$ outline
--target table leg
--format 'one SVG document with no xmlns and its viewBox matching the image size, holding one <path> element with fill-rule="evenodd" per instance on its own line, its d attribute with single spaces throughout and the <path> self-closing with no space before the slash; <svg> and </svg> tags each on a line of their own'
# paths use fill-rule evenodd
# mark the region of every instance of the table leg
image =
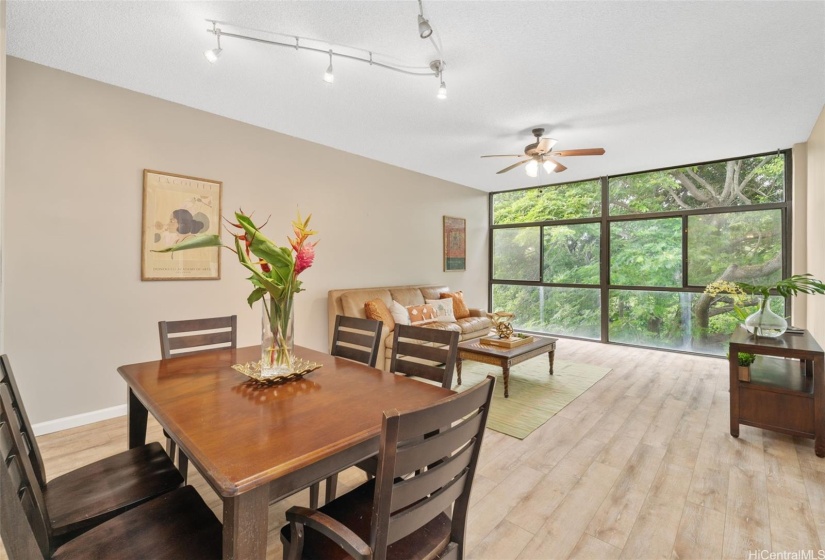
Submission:
<svg viewBox="0 0 825 560">
<path fill-rule="evenodd" d="M 504 387 L 504 397 L 507 398 L 509 397 L 509 381 L 510 367 L 509 363 L 505 362 L 502 366 L 503 373 Z"/>
<path fill-rule="evenodd" d="M 549 373 L 550 375 L 554 375 L 554 349 L 548 352 L 549 360 Z"/>
<path fill-rule="evenodd" d="M 231 497 L 225 497 L 223 505 L 223 560 L 242 560 L 265 559 L 267 546 L 269 490 L 266 484 L 244 493 Z"/>
<path fill-rule="evenodd" d="M 462 370 L 462 360 L 459 356 L 456 361 L 457 384 L 459 387 L 462 383 L 462 378 L 461 380 Z"/>
<path fill-rule="evenodd" d="M 738 347 L 731 344 L 729 355 L 729 383 L 730 405 L 730 433 L 734 438 L 739 438 L 739 399 L 738 358 Z"/>
<path fill-rule="evenodd" d="M 128 433 L 128 445 L 129 449 L 140 447 L 146 443 L 146 436 L 148 413 L 147 409 L 143 404 L 134 394 L 131 388 L 129 388 L 127 398 L 127 411 L 128 423 L 127 427 Z"/>
<path fill-rule="evenodd" d="M 825 363 L 821 354 L 813 358 L 812 362 L 814 389 L 814 422 L 815 444 L 815 454 L 819 457 L 825 457 L 825 411 L 822 410 L 825 403 Z"/>
</svg>

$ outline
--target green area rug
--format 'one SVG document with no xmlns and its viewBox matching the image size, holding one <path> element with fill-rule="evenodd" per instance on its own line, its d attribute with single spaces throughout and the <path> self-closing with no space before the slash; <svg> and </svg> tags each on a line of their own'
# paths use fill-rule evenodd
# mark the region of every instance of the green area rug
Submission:
<svg viewBox="0 0 825 560">
<path fill-rule="evenodd" d="M 452 387 L 460 392 L 478 384 L 488 375 L 496 376 L 496 384 L 487 427 L 493 430 L 518 438 L 523 439 L 605 376 L 611 369 L 594 365 L 554 360 L 554 376 L 549 375 L 547 357 L 537 357 L 511 368 L 509 379 L 509 398 L 504 398 L 503 376 L 501 368 L 476 362 L 464 360 L 462 364 L 462 386 Z"/>
</svg>

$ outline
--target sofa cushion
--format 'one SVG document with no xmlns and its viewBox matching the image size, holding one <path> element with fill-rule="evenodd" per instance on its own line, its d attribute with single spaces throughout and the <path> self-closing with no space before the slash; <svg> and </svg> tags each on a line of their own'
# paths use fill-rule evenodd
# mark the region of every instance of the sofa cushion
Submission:
<svg viewBox="0 0 825 560">
<path fill-rule="evenodd" d="M 425 300 L 427 304 L 431 304 L 435 311 L 435 317 L 437 321 L 446 322 L 455 322 L 456 320 L 453 309 L 453 300 L 449 297 L 444 299 L 431 299 Z"/>
<path fill-rule="evenodd" d="M 397 301 L 393 300 L 393 301 L 389 308 L 391 314 L 396 325 L 400 324 L 403 325 L 410 325 L 411 321 L 409 313 L 407 309 Z"/>
<path fill-rule="evenodd" d="M 431 286 L 419 288 L 425 300 L 430 299 L 440 299 L 440 293 L 449 292 L 449 288 L 446 286 Z"/>
<path fill-rule="evenodd" d="M 390 292 L 393 300 L 397 301 L 402 305 L 406 307 L 413 306 L 422 305 L 426 304 L 419 288 L 398 288 L 390 290 Z"/>
<path fill-rule="evenodd" d="M 462 334 L 474 333 L 480 331 L 488 331 L 492 326 L 492 321 L 486 317 L 468 317 L 457 320 L 456 324 L 460 327 Z"/>
<path fill-rule="evenodd" d="M 440 294 L 440 299 L 449 298 L 453 299 L 453 308 L 455 319 L 462 319 L 470 316 L 469 310 L 463 298 L 463 291 L 458 291 L 456 292 L 445 292 Z"/>
<path fill-rule="evenodd" d="M 432 305 L 425 304 L 423 305 L 419 305 L 409 306 L 406 308 L 409 314 L 412 325 L 418 325 L 422 323 L 435 320 L 436 316 L 435 311 Z"/>
<path fill-rule="evenodd" d="M 355 290 L 342 294 L 340 298 L 343 313 L 345 316 L 366 318 L 364 304 L 368 301 L 375 299 L 381 299 L 388 308 L 391 304 L 392 300 L 389 290 L 380 288 L 365 290 Z"/>
<path fill-rule="evenodd" d="M 395 327 L 395 322 L 391 313 L 387 305 L 380 298 L 376 298 L 365 303 L 364 306 L 366 318 L 382 321 L 389 331 L 393 331 Z"/>
<path fill-rule="evenodd" d="M 461 327 L 456 323 L 449 323 L 430 320 L 432 321 L 426 321 L 415 326 L 426 328 L 430 328 L 440 330 L 453 331 L 461 333 Z M 389 335 L 384 340 L 384 345 L 387 349 L 391 349 L 393 344 L 394 335 Z M 391 354 L 387 352 L 386 356 L 388 360 Z M 425 344 L 431 344 L 430 342 Z"/>
</svg>

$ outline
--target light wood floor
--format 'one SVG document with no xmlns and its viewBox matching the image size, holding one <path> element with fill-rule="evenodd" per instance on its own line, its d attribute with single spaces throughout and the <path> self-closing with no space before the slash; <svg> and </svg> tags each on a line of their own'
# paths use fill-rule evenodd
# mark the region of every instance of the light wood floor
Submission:
<svg viewBox="0 0 825 560">
<path fill-rule="evenodd" d="M 473 559 L 664 558 L 728 558 L 748 560 L 750 551 L 792 552 L 813 550 L 814 559 L 825 542 L 825 459 L 815 458 L 812 440 L 796 439 L 742 425 L 740 439 L 729 436 L 729 399 L 726 361 L 561 339 L 556 358 L 612 367 L 612 372 L 523 441 L 488 430 L 473 491 L 469 531 L 468 557 Z M 50 478 L 125 448 L 125 419 L 120 418 L 38 438 Z M 270 508 L 269 558 L 281 557 L 277 533 L 288 507 L 309 502 L 306 491 Z M 198 474 L 189 478 L 220 517 L 220 502 Z M 362 482 L 363 475 L 352 469 L 341 476 L 342 491 Z M 150 436 L 162 442 L 161 429 L 152 421 Z"/>
</svg>

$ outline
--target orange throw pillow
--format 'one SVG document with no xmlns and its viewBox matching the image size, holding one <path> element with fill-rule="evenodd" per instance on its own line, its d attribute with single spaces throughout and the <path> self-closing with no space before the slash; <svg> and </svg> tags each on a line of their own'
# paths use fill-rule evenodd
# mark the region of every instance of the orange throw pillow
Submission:
<svg viewBox="0 0 825 560">
<path fill-rule="evenodd" d="M 433 321 L 436 317 L 435 311 L 432 305 L 424 304 L 425 305 L 409 306 L 406 308 L 409 314 L 411 322 L 411 325 L 418 325 L 427 322 Z"/>
<path fill-rule="evenodd" d="M 367 302 L 364 305 L 366 317 L 370 319 L 382 321 L 384 325 L 389 331 L 393 331 L 395 326 L 395 322 L 389 309 L 382 299 L 375 299 Z"/>
<path fill-rule="evenodd" d="M 457 320 L 460 319 L 469 317 L 470 315 L 469 309 L 464 301 L 462 291 L 458 291 L 456 292 L 444 292 L 440 294 L 440 299 L 452 298 L 453 302 L 453 307 L 454 315 Z"/>
</svg>

